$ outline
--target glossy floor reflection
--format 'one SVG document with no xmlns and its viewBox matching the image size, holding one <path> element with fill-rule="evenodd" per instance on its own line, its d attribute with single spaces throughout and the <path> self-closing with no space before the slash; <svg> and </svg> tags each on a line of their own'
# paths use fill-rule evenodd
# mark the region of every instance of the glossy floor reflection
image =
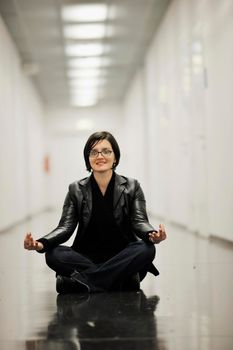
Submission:
<svg viewBox="0 0 233 350">
<path fill-rule="evenodd" d="M 0 350 L 10 350 L 79 349 L 83 350 L 96 349 L 122 349 L 199 350 L 233 350 L 233 314 L 232 310 L 233 270 L 233 245 L 224 244 L 218 241 L 201 238 L 167 224 L 168 240 L 158 245 L 155 263 L 162 274 L 156 278 L 149 274 L 142 283 L 140 292 L 110 293 L 103 293 L 91 295 L 56 295 L 54 273 L 47 268 L 44 262 L 44 256 L 38 253 L 25 251 L 22 244 L 24 233 L 30 230 L 39 236 L 55 227 L 59 215 L 55 213 L 47 213 L 6 232 L 0 234 L 1 253 L 0 258 Z"/>
<path fill-rule="evenodd" d="M 154 314 L 159 298 L 156 296 L 147 298 L 143 292 L 140 292 L 116 293 L 106 293 L 87 295 L 58 295 L 57 300 L 57 310 L 48 326 L 47 340 L 37 343 L 36 349 L 46 349 L 48 344 L 56 348 L 57 342 L 62 343 L 66 340 L 61 349 L 120 349 L 118 347 L 130 349 L 152 349 L 157 348 L 157 343 L 156 324 Z"/>
</svg>

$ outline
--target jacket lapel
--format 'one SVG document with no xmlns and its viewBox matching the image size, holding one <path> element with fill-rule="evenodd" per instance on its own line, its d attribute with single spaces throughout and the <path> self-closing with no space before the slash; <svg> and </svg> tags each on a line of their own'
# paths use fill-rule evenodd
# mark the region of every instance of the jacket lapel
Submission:
<svg viewBox="0 0 233 350">
<path fill-rule="evenodd" d="M 87 206 L 90 213 L 91 213 L 92 209 L 92 194 L 91 185 L 90 176 L 84 179 L 79 181 L 79 182 L 83 196 L 86 201 Z"/>
<path fill-rule="evenodd" d="M 113 202 L 113 210 L 115 209 L 123 192 L 125 188 L 126 179 L 123 177 L 117 174 L 115 174 L 115 183 L 114 187 Z"/>
<path fill-rule="evenodd" d="M 123 192 L 124 192 L 126 180 L 125 178 L 117 174 L 115 174 L 115 180 L 113 198 L 113 209 L 115 209 L 120 199 Z M 80 181 L 79 180 L 80 187 L 81 185 L 81 190 L 86 201 L 89 211 L 90 213 L 92 210 L 92 194 L 91 187 L 90 176 Z"/>
</svg>

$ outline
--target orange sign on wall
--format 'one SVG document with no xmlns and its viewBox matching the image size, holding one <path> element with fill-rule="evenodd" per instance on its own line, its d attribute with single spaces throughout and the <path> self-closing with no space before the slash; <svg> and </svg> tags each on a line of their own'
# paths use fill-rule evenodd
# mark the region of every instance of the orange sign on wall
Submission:
<svg viewBox="0 0 233 350">
<path fill-rule="evenodd" d="M 44 170 L 46 174 L 47 172 L 47 175 L 50 171 L 50 157 L 47 155 L 45 155 L 44 160 Z"/>
</svg>

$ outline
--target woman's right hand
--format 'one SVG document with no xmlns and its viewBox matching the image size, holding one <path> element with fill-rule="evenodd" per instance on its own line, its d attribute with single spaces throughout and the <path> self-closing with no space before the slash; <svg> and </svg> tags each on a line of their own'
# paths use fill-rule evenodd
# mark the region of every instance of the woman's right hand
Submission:
<svg viewBox="0 0 233 350">
<path fill-rule="evenodd" d="M 35 240 L 33 238 L 31 233 L 27 233 L 24 240 L 24 248 L 27 250 L 35 250 L 39 251 L 43 249 L 44 247 L 44 245 L 42 243 Z"/>
</svg>

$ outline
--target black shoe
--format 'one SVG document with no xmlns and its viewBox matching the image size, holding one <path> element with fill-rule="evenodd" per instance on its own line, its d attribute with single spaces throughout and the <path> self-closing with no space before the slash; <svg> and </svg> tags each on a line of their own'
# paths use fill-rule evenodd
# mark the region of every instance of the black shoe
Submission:
<svg viewBox="0 0 233 350">
<path fill-rule="evenodd" d="M 88 283 L 85 279 L 79 272 L 75 271 L 71 274 L 71 279 L 77 283 L 79 285 L 88 292 L 90 293 L 91 291 L 91 289 Z"/>
<path fill-rule="evenodd" d="M 59 275 L 57 275 L 56 282 L 56 289 L 57 293 L 61 294 L 76 293 L 82 293 L 89 292 L 89 287 L 86 285 L 76 280 L 75 280 L 71 277 L 67 277 Z"/>
<path fill-rule="evenodd" d="M 133 275 L 129 277 L 128 278 L 128 279 L 123 282 L 122 285 L 121 290 L 126 291 L 139 291 L 140 289 L 140 277 L 138 273 Z"/>
</svg>

